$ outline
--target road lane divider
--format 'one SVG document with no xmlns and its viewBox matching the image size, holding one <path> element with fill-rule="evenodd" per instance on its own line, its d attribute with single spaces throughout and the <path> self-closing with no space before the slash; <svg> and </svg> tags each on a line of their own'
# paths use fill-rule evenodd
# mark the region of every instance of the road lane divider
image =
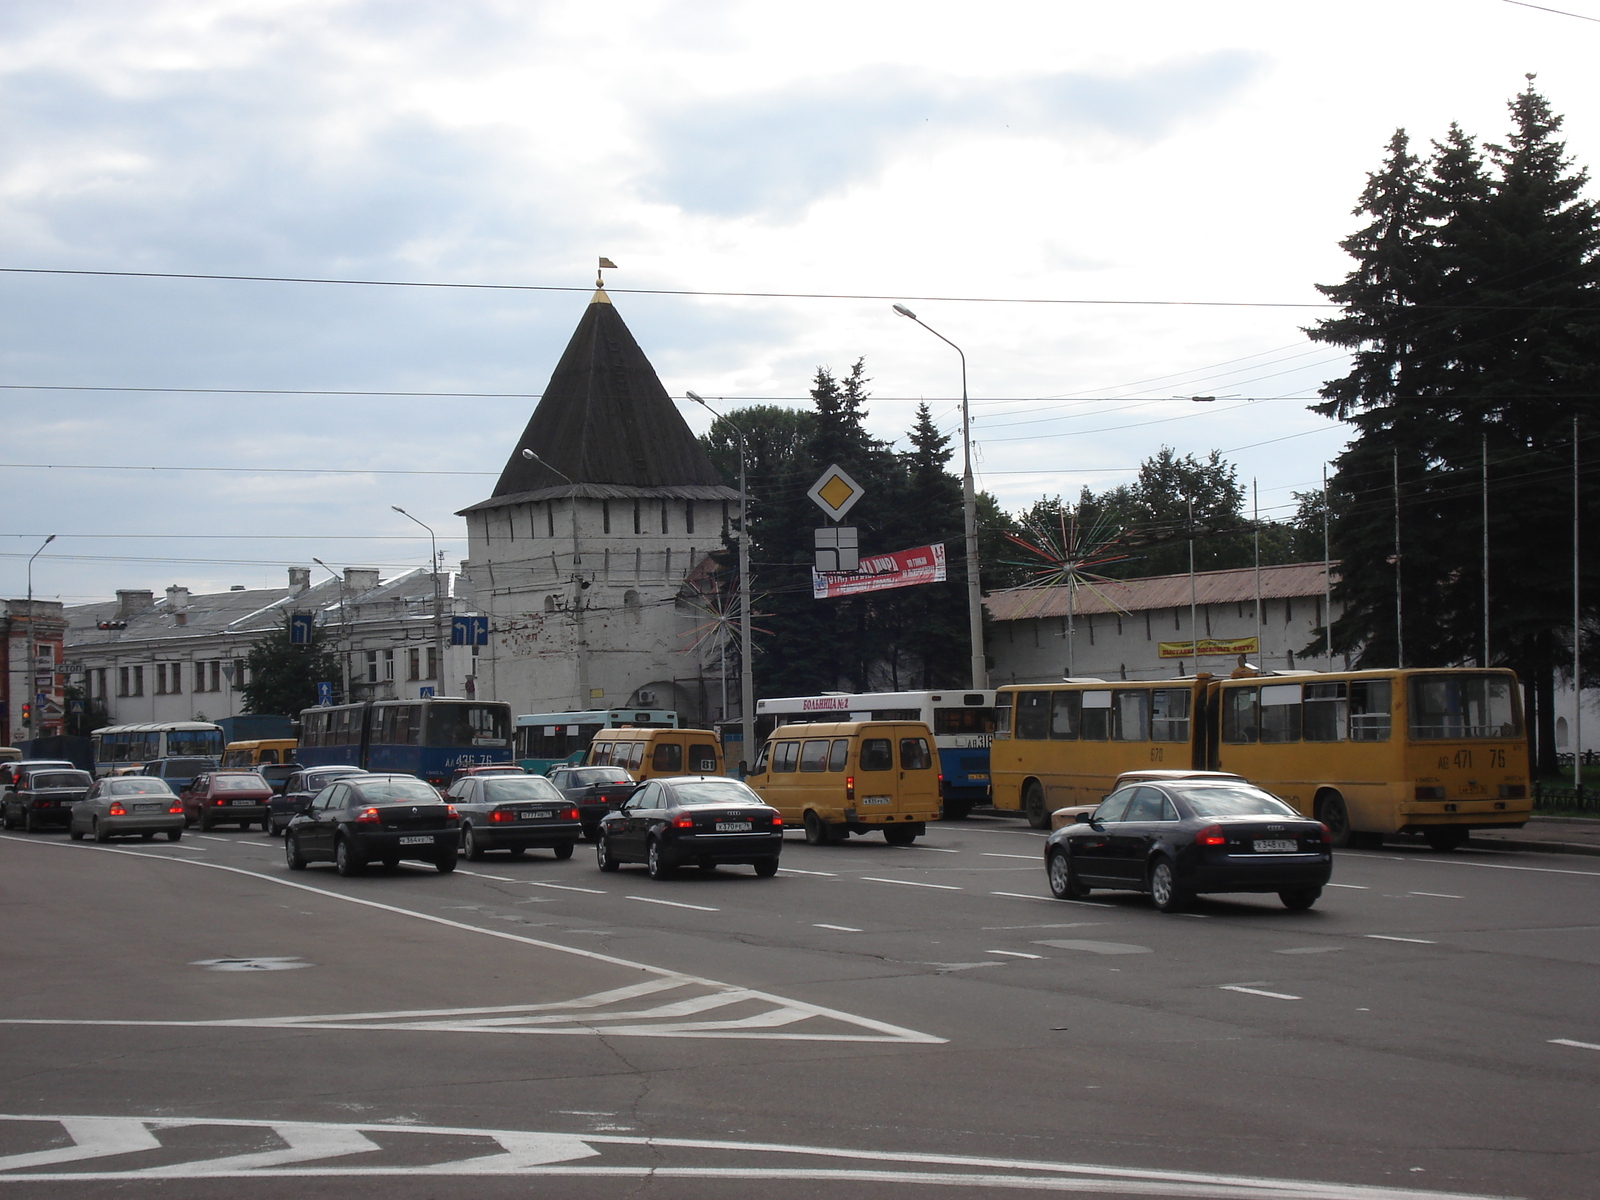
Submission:
<svg viewBox="0 0 1600 1200">
<path fill-rule="evenodd" d="M 940 890 L 964 890 L 963 888 L 953 885 L 944 885 L 905 880 L 901 880 L 876 877 L 858 877 L 863 881 L 884 883 Z"/>
<path fill-rule="evenodd" d="M 653 904 L 707 912 L 721 912 L 719 908 L 651 897 L 628 895 L 626 899 Z"/>
<path fill-rule="evenodd" d="M 1368 934 L 1363 936 L 1369 939 L 1382 940 L 1405 943 L 1431 945 L 1438 944 L 1432 940 L 1389 935 Z"/>
<path fill-rule="evenodd" d="M 1287 1001 L 1298 1001 L 1304 998 L 1290 994 L 1270 991 L 1243 985 L 1220 985 L 1219 989 Z"/>
<path fill-rule="evenodd" d="M 1548 1040 L 1550 1044 L 1554 1044 L 1597 1051 L 1600 1051 L 1600 1044 L 1591 1043 L 1562 1038 Z"/>
<path fill-rule="evenodd" d="M 1046 956 L 1024 952 L 1005 950 L 986 950 L 985 953 L 1029 960 L 1043 960 Z"/>
<path fill-rule="evenodd" d="M 838 873 L 831 872 L 813 871 L 779 867 L 780 873 L 803 875 L 838 878 Z"/>
<path fill-rule="evenodd" d="M 1408 892 L 1409 895 L 1435 898 L 1446 898 L 1461 899 L 1466 897 L 1460 895 L 1417 891 Z"/>
<path fill-rule="evenodd" d="M 605 890 L 582 887 L 574 885 L 558 884 L 544 881 L 526 880 L 518 880 L 516 881 L 531 886 L 598 895 L 604 895 L 609 893 Z"/>
<path fill-rule="evenodd" d="M 863 932 L 863 930 L 858 928 L 822 923 L 813 923 L 813 927 L 842 932 Z"/>
<path fill-rule="evenodd" d="M 981 852 L 982 856 L 987 857 L 997 857 L 1015 859 L 1023 859 L 1032 862 L 1041 862 L 1040 856 L 1036 855 L 1028 855 L 988 852 Z"/>
</svg>

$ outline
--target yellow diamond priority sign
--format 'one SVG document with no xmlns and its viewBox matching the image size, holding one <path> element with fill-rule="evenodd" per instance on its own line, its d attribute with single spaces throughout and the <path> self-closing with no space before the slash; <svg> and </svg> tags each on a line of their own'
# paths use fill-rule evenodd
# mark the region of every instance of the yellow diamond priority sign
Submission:
<svg viewBox="0 0 1600 1200">
<path fill-rule="evenodd" d="M 807 495 L 815 503 L 834 521 L 841 521 L 864 493 L 864 489 L 836 464 L 830 466 L 809 490 Z"/>
</svg>

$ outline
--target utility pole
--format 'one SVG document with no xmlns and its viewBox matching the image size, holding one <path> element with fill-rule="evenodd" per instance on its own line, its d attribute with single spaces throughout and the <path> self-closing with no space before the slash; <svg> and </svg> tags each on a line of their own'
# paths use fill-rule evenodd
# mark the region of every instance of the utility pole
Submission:
<svg viewBox="0 0 1600 1200">
<path fill-rule="evenodd" d="M 433 564 L 432 576 L 434 588 L 434 606 L 435 640 L 437 663 L 437 676 L 435 682 L 438 695 L 449 694 L 446 685 L 445 654 L 446 644 L 443 597 L 440 578 L 438 553 L 434 531 L 426 524 L 399 506 L 391 505 L 392 509 L 422 527 L 429 533 Z"/>
<path fill-rule="evenodd" d="M 26 693 L 31 719 L 28 732 L 31 738 L 35 729 L 40 727 L 43 715 L 39 705 L 35 679 L 37 671 L 37 645 L 33 596 L 32 575 L 33 562 L 58 536 L 52 533 L 27 561 L 27 602 L 28 620 Z"/>
</svg>

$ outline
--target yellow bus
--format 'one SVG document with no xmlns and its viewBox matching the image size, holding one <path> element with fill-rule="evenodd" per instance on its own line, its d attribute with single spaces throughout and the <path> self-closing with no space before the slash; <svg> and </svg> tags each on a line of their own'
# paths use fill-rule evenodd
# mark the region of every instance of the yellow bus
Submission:
<svg viewBox="0 0 1600 1200">
<path fill-rule="evenodd" d="M 1121 772 L 1143 767 L 1205 769 L 1204 705 L 1210 676 L 1195 677 L 1136 682 L 1074 681 L 1051 685 L 1019 685 L 998 690 L 995 701 L 996 728 L 990 750 L 992 802 L 996 809 L 1023 812 L 1033 828 L 1049 829 L 1051 811 L 1064 806 L 1099 803 Z"/>
<path fill-rule="evenodd" d="M 1460 846 L 1473 828 L 1520 828 L 1531 814 L 1529 760 L 1517 679 L 1510 670 L 1443 668 L 1326 673 L 1299 671 L 1218 680 L 1208 676 L 1138 683 L 1081 682 L 1007 687 L 996 693 L 996 736 L 991 752 L 995 808 L 1022 812 L 1035 828 L 1049 828 L 1049 812 L 1065 805 L 1098 803 L 1121 771 L 1152 767 L 1222 770 L 1239 774 L 1328 825 L 1336 846 L 1376 846 L 1387 833 L 1419 833 L 1438 850 Z"/>
<path fill-rule="evenodd" d="M 1313 673 L 1221 680 L 1212 686 L 1212 706 L 1220 718 L 1210 760 L 1217 769 L 1238 773 L 1328 826 L 1335 845 L 1374 846 L 1391 833 L 1420 833 L 1436 849 L 1454 849 L 1465 842 L 1472 828 L 1521 827 L 1531 814 L 1530 767 L 1517 679 L 1510 670 L 1455 668 Z"/>
</svg>

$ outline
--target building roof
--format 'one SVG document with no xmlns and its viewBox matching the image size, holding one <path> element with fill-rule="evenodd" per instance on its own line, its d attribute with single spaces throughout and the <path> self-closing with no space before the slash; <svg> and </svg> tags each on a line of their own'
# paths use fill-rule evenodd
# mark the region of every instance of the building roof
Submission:
<svg viewBox="0 0 1600 1200">
<path fill-rule="evenodd" d="M 717 488 L 709 499 L 735 498 L 738 493 L 725 487 L 702 447 L 678 411 L 640 347 L 603 290 L 598 290 L 581 318 L 529 422 L 516 443 L 490 499 L 464 512 L 555 496 L 584 495 L 583 485 L 613 485 L 629 496 L 664 494 L 656 489 Z M 523 458 L 522 448 L 532 448 L 544 462 Z"/>
<path fill-rule="evenodd" d="M 1190 575 L 1180 574 L 1103 582 L 1077 587 L 1072 609 L 1074 616 L 1188 607 L 1191 602 Z M 991 594 L 984 601 L 993 620 L 1000 621 L 1067 616 L 1070 590 L 1063 585 L 1045 588 L 1016 588 Z M 1263 600 L 1320 597 L 1327 590 L 1323 561 L 1260 567 L 1260 593 Z M 1193 595 L 1196 604 L 1253 602 L 1256 596 L 1256 573 L 1254 567 L 1195 573 Z M 1338 576 L 1338 562 L 1331 564 L 1335 581 Z"/>
</svg>

